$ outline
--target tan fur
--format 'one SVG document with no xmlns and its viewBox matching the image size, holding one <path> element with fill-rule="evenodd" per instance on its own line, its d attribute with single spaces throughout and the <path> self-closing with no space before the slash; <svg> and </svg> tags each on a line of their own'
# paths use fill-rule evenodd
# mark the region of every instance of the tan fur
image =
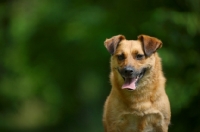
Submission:
<svg viewBox="0 0 200 132">
<path fill-rule="evenodd" d="M 140 35 L 137 40 L 126 40 L 124 36 L 118 35 L 106 40 L 105 45 L 109 52 L 112 52 L 111 63 L 111 67 L 110 80 L 112 87 L 111 91 L 109 95 L 106 100 L 104 108 L 103 121 L 105 132 L 167 132 L 171 117 L 169 101 L 165 91 L 165 84 L 166 80 L 163 74 L 161 64 L 161 59 L 155 51 L 162 46 L 162 42 L 155 38 L 148 36 L 144 35 Z M 121 88 L 124 81 L 121 74 L 115 69 L 125 67 L 123 66 L 130 65 L 138 69 L 145 66 L 151 69 L 147 71 L 140 81 L 136 89 L 137 90 L 130 91 Z M 146 41 L 152 41 L 149 47 L 150 47 L 149 53 L 144 59 L 140 60 L 135 59 L 135 55 L 140 54 L 145 54 L 145 48 L 149 48 L 144 46 Z M 117 59 L 117 55 L 122 54 L 120 53 L 125 53 L 126 58 L 124 61 L 120 61 Z M 114 43 L 114 47 L 111 51 L 109 48 L 113 46 Z M 118 43 L 116 43 L 119 37 L 120 36 L 120 39 Z M 152 44 L 155 44 L 154 49 L 152 48 Z"/>
</svg>

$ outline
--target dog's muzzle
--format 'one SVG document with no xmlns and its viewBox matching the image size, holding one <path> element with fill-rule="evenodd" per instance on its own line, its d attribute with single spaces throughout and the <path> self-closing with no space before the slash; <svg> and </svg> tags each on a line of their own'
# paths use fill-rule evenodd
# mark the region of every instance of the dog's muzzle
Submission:
<svg viewBox="0 0 200 132">
<path fill-rule="evenodd" d="M 130 66 L 127 66 L 123 68 L 120 70 L 119 68 L 118 70 L 121 75 L 122 76 L 124 80 L 124 84 L 122 85 L 122 89 L 135 90 L 137 86 L 139 81 L 144 75 L 146 71 L 146 68 L 142 68 L 141 70 L 134 70 L 136 69 Z"/>
</svg>

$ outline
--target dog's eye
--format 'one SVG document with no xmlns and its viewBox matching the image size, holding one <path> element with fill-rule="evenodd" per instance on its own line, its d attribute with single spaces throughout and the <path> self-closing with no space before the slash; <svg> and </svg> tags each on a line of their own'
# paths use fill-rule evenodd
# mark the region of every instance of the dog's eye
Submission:
<svg viewBox="0 0 200 132">
<path fill-rule="evenodd" d="M 124 54 L 119 54 L 121 55 L 117 55 L 118 60 L 124 60 L 125 58 Z"/>
<path fill-rule="evenodd" d="M 137 54 L 136 57 L 137 60 L 142 60 L 144 57 L 144 55 L 142 54 Z"/>
</svg>

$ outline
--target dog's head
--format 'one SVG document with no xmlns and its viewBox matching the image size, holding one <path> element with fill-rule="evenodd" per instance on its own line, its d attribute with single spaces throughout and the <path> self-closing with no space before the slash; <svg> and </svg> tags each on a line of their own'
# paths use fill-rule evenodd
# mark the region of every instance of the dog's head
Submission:
<svg viewBox="0 0 200 132">
<path fill-rule="evenodd" d="M 119 35 L 115 36 L 111 37 L 113 38 L 108 39 L 104 42 L 105 46 L 112 56 L 111 61 L 111 66 L 112 70 L 118 74 L 120 76 L 122 84 L 122 89 L 135 90 L 138 85 L 145 75 L 149 73 L 155 62 L 155 58 L 154 54 L 157 50 L 158 49 L 162 47 L 162 43 L 159 39 L 145 35 L 139 35 L 137 40 L 126 40 L 126 38 L 122 35 Z"/>
</svg>

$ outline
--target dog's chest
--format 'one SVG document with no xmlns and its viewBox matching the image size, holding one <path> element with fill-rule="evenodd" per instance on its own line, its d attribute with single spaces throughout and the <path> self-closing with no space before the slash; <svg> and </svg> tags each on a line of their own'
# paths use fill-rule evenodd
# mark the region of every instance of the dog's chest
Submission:
<svg viewBox="0 0 200 132">
<path fill-rule="evenodd" d="M 118 131 L 123 132 L 138 132 L 138 130 L 144 132 L 154 132 L 153 125 L 151 121 L 155 119 L 156 118 L 152 115 L 148 115 L 140 116 L 133 114 L 124 114 L 120 116 L 118 121 L 120 121 L 116 124 Z"/>
</svg>

